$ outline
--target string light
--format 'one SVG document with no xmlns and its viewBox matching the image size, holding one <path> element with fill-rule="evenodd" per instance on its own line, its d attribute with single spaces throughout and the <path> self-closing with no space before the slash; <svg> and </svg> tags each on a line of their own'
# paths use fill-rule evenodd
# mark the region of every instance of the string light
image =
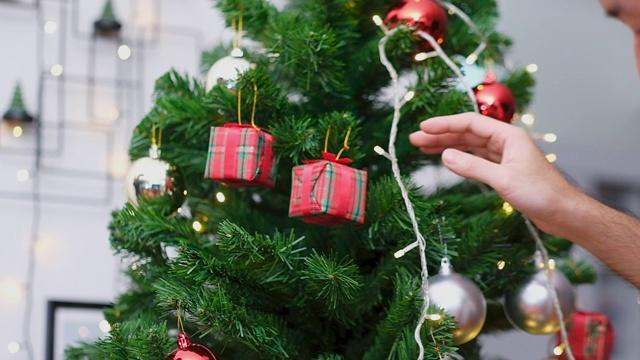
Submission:
<svg viewBox="0 0 640 360">
<path fill-rule="evenodd" d="M 19 126 L 15 126 L 12 131 L 13 135 L 15 138 L 19 138 L 23 133 L 23 129 Z"/>
<path fill-rule="evenodd" d="M 564 352 L 564 344 L 559 344 L 561 345 L 556 346 L 553 350 L 554 355 L 559 356 L 563 354 Z"/>
<path fill-rule="evenodd" d="M 535 119 L 533 115 L 528 113 L 527 114 L 523 114 L 521 118 L 522 123 L 528 126 L 533 126 L 535 121 Z"/>
<path fill-rule="evenodd" d="M 29 171 L 25 169 L 22 169 L 17 171 L 16 176 L 17 180 L 21 182 L 26 182 L 29 178 Z"/>
<path fill-rule="evenodd" d="M 404 97 L 404 101 L 408 102 L 409 101 L 413 99 L 415 95 L 415 93 L 414 91 L 410 91 L 406 93 Z"/>
<path fill-rule="evenodd" d="M 532 63 L 532 64 L 527 65 L 525 69 L 526 69 L 526 71 L 530 73 L 534 73 L 538 71 L 539 68 L 537 64 Z"/>
<path fill-rule="evenodd" d="M 374 23 L 378 26 L 383 26 L 383 21 L 380 16 L 376 15 L 374 15 L 373 18 Z"/>
<path fill-rule="evenodd" d="M 52 66 L 50 71 L 53 76 L 57 77 L 63 74 L 64 70 L 63 66 L 60 64 L 56 64 Z"/>
<path fill-rule="evenodd" d="M 504 202 L 502 208 L 506 215 L 511 215 L 514 211 L 514 207 L 513 209 L 512 205 L 507 202 Z"/>
<path fill-rule="evenodd" d="M 550 143 L 554 143 L 556 140 L 557 142 L 557 137 L 555 134 L 551 133 L 547 133 L 543 135 L 543 139 L 544 141 Z"/>
<path fill-rule="evenodd" d="M 497 262 L 497 267 L 499 270 L 503 270 L 505 268 L 506 264 L 507 263 L 503 260 L 501 260 Z"/>
<path fill-rule="evenodd" d="M 57 24 L 53 21 L 46 21 L 44 25 L 44 29 L 45 33 L 50 34 L 52 34 L 56 32 L 57 30 Z"/>
<path fill-rule="evenodd" d="M 8 352 L 14 354 L 20 351 L 20 346 L 18 342 L 13 341 L 13 342 L 8 343 Z"/>
<path fill-rule="evenodd" d="M 216 199 L 217 201 L 223 203 L 221 202 L 225 202 L 226 198 L 224 194 L 221 192 L 217 192 L 216 195 Z"/>
<path fill-rule="evenodd" d="M 546 158 L 550 163 L 554 163 L 557 159 L 557 155 L 554 153 L 550 153 L 544 156 L 546 157 Z"/>
<path fill-rule="evenodd" d="M 4 279 L 0 284 L 0 298 L 4 303 L 12 305 L 17 304 L 21 302 L 24 295 L 24 290 L 22 284 L 16 280 L 10 279 Z"/>
<path fill-rule="evenodd" d="M 438 321 L 442 319 L 442 316 L 439 314 L 429 314 L 427 317 L 428 320 L 434 321 Z"/>
<path fill-rule="evenodd" d="M 111 326 L 107 320 L 103 320 L 99 322 L 99 329 L 104 333 L 109 333 L 110 329 L 111 331 Z"/>
<path fill-rule="evenodd" d="M 122 60 L 124 61 L 129 59 L 131 56 L 131 50 L 127 45 L 123 44 L 124 45 L 120 45 L 117 51 L 118 57 Z"/>
<path fill-rule="evenodd" d="M 192 224 L 192 228 L 197 232 L 201 232 L 203 228 L 202 224 L 197 220 L 194 220 Z"/>
</svg>

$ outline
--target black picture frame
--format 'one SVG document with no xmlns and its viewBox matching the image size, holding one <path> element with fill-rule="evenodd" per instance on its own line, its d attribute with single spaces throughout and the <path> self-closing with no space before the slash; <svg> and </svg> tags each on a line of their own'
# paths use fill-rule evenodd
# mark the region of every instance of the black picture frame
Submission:
<svg viewBox="0 0 640 360">
<path fill-rule="evenodd" d="M 46 336 L 45 360 L 64 360 L 59 355 L 66 345 L 71 345 L 71 343 L 64 343 L 63 346 L 59 346 L 61 341 L 66 338 L 65 334 L 60 331 L 61 326 L 64 326 L 63 322 L 67 319 L 77 319 L 81 322 L 89 317 L 96 319 L 100 318 L 104 319 L 103 311 L 112 305 L 106 303 L 77 302 L 73 301 L 48 300 L 47 305 Z"/>
</svg>

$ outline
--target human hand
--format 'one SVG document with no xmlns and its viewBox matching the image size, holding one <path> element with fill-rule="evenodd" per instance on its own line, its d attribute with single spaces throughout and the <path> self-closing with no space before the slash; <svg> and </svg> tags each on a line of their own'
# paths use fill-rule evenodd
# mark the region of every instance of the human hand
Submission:
<svg viewBox="0 0 640 360">
<path fill-rule="evenodd" d="M 561 221 L 558 217 L 571 210 L 582 193 L 567 181 L 548 161 L 527 133 L 520 128 L 473 112 L 424 120 L 420 125 L 421 130 L 410 135 L 410 142 L 428 154 L 442 153 L 443 164 L 456 174 L 485 183 L 497 191 L 502 198 L 528 217 L 543 231 L 553 234 L 560 234 Z"/>
</svg>

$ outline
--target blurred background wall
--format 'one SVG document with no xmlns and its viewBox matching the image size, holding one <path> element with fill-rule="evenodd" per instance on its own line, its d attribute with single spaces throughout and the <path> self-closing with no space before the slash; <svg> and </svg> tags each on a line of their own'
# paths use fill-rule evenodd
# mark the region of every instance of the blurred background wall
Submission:
<svg viewBox="0 0 640 360">
<path fill-rule="evenodd" d="M 121 40 L 91 39 L 92 23 L 101 15 L 102 1 L 58 0 L 42 1 L 41 18 L 27 0 L 0 0 L 0 112 L 9 104 L 15 82 L 21 80 L 27 108 L 34 112 L 38 103 L 37 82 L 41 75 L 45 85 L 41 102 L 43 107 L 42 170 L 35 178 L 34 135 L 26 127 L 21 138 L 14 138 L 10 127 L 3 124 L 0 133 L 0 359 L 27 359 L 25 351 L 9 352 L 23 341 L 24 324 L 27 320 L 35 359 L 44 359 L 47 300 L 105 303 L 111 301 L 126 285 L 118 274 L 124 263 L 110 252 L 107 227 L 110 211 L 122 205 L 121 180 L 127 169 L 127 149 L 131 131 L 149 108 L 154 79 L 172 67 L 197 76 L 200 51 L 220 41 L 230 41 L 230 34 L 208 0 L 114 0 L 116 12 L 124 26 Z M 529 111 L 536 117 L 534 131 L 557 133 L 558 142 L 542 145 L 545 151 L 558 154 L 557 165 L 585 190 L 608 199 L 636 214 L 640 213 L 640 141 L 640 85 L 634 63 L 631 32 L 619 22 L 607 18 L 596 0 L 521 0 L 517 1 L 499 0 L 502 17 L 498 27 L 513 38 L 515 44 L 508 60 L 514 66 L 538 64 L 536 95 Z M 640 353 L 640 311 L 637 291 L 594 260 L 600 276 L 598 284 L 578 288 L 578 305 L 585 310 L 605 312 L 615 324 L 617 345 L 613 360 L 632 360 Z M 547 358 L 552 346 L 550 337 L 515 333 L 484 336 L 485 354 L 506 359 L 538 360 Z M 29 273 L 29 243 L 36 237 L 32 300 L 25 296 L 24 286 Z M 591 257 L 578 249 L 575 256 Z M 26 303 L 33 303 L 27 313 Z"/>
</svg>

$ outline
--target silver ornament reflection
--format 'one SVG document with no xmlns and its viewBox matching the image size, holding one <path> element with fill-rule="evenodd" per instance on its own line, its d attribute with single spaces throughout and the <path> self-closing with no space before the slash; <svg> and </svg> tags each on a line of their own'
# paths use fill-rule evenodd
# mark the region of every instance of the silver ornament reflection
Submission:
<svg viewBox="0 0 640 360">
<path fill-rule="evenodd" d="M 233 50 L 231 55 L 220 59 L 214 63 L 207 73 L 206 82 L 206 91 L 210 91 L 215 85 L 222 83 L 226 83 L 229 88 L 233 88 L 238 77 L 238 75 L 248 70 L 252 66 L 247 60 L 242 57 L 242 51 L 237 48 Z"/>
<path fill-rule="evenodd" d="M 183 176 L 181 172 L 175 167 L 162 160 L 159 159 L 160 150 L 154 144 L 149 152 L 149 157 L 141 158 L 133 162 L 124 180 L 124 188 L 127 199 L 135 206 L 139 206 L 141 202 L 145 202 L 145 206 L 151 206 L 157 209 L 158 211 L 167 216 L 173 214 L 185 201 L 187 193 Z"/>
<path fill-rule="evenodd" d="M 442 260 L 439 274 L 432 277 L 429 281 L 429 288 L 428 292 L 430 303 L 443 309 L 457 320 L 457 328 L 454 332 L 454 344 L 457 345 L 463 344 L 475 338 L 480 332 L 484 324 L 486 317 L 486 301 L 482 292 L 475 283 L 464 276 L 454 272 L 449 260 L 446 256 Z"/>
<path fill-rule="evenodd" d="M 547 286 L 547 269 L 540 268 L 537 272 L 523 282 L 517 290 L 509 292 L 505 295 L 504 311 L 508 319 L 514 327 L 521 329 L 528 333 L 541 335 L 556 333 L 560 328 L 560 322 L 556 313 L 553 297 Z M 558 300 L 565 322 L 575 310 L 575 303 L 573 287 L 565 275 L 554 269 L 550 270 L 551 284 L 557 294 Z"/>
</svg>

